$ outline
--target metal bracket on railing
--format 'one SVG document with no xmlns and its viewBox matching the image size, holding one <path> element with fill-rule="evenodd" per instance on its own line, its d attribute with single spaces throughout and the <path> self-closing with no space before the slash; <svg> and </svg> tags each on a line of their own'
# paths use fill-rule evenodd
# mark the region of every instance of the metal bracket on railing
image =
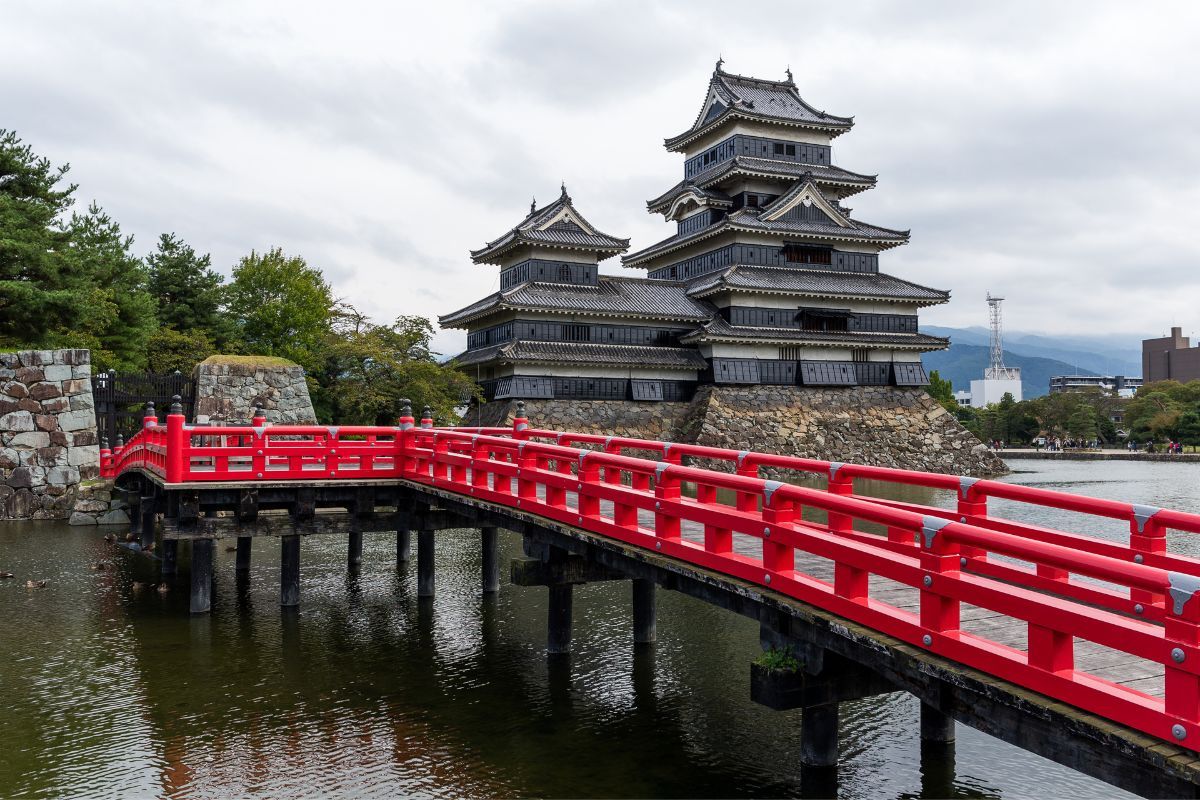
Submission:
<svg viewBox="0 0 1200 800">
<path fill-rule="evenodd" d="M 671 443 L 663 443 L 663 453 L 664 457 L 668 456 L 671 448 Z"/>
<path fill-rule="evenodd" d="M 588 450 L 581 450 L 578 457 L 577 466 L 581 468 L 586 457 L 592 453 Z"/>
<path fill-rule="evenodd" d="M 398 426 L 401 431 L 407 431 L 412 429 L 416 426 L 411 422 L 405 422 L 407 423 L 402 423 Z"/>
<path fill-rule="evenodd" d="M 562 444 L 562 438 L 564 434 L 561 432 L 556 434 L 555 438 L 555 442 L 558 446 Z"/>
<path fill-rule="evenodd" d="M 528 423 L 523 422 L 516 424 L 515 429 L 518 432 L 527 430 L 529 427 Z"/>
<path fill-rule="evenodd" d="M 656 480 L 660 480 L 664 471 L 671 465 L 667 462 L 659 462 L 655 469 L 655 476 Z"/>
<path fill-rule="evenodd" d="M 959 478 L 960 486 L 959 492 L 960 494 L 960 499 L 967 500 L 968 490 L 980 479 L 972 477 L 962 476 Z"/>
<path fill-rule="evenodd" d="M 611 445 L 612 441 L 614 437 L 613 436 L 609 436 L 607 437 L 606 437 L 604 445 L 607 450 Z"/>
<path fill-rule="evenodd" d="M 1133 516 L 1139 533 L 1143 533 L 1146 522 L 1162 509 L 1157 507 L 1139 504 L 1132 504 L 1132 510 Z"/>
<path fill-rule="evenodd" d="M 938 532 L 952 521 L 930 516 L 923 516 L 922 521 L 922 536 L 925 549 L 930 549 Z"/>
<path fill-rule="evenodd" d="M 266 426 L 261 426 L 259 427 L 253 427 L 252 429 L 257 437 L 261 438 L 264 434 Z"/>
<path fill-rule="evenodd" d="M 737 467 L 740 469 L 742 466 L 745 459 L 750 455 L 750 451 L 744 450 L 739 451 L 737 458 Z"/>
<path fill-rule="evenodd" d="M 831 481 L 836 479 L 837 472 L 844 466 L 845 466 L 844 462 L 830 462 L 829 471 L 829 478 Z"/>
<path fill-rule="evenodd" d="M 330 426 L 326 428 L 331 438 L 336 439 L 339 431 L 339 427 L 335 426 Z"/>
<path fill-rule="evenodd" d="M 768 506 L 770 505 L 772 496 L 778 489 L 784 485 L 783 482 L 774 480 L 765 480 L 763 486 L 764 505 Z"/>
<path fill-rule="evenodd" d="M 1173 601 L 1173 613 L 1177 615 L 1182 614 L 1186 604 L 1200 589 L 1200 577 L 1184 573 L 1174 572 L 1168 572 L 1169 593 Z"/>
</svg>

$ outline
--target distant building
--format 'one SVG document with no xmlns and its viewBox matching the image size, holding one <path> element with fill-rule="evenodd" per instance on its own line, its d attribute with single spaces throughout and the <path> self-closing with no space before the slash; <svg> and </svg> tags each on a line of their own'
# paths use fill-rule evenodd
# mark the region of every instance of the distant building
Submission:
<svg viewBox="0 0 1200 800">
<path fill-rule="evenodd" d="M 1181 382 L 1200 380 L 1200 346 L 1191 347 L 1189 337 L 1183 336 L 1181 327 L 1172 327 L 1170 337 L 1142 340 L 1142 356 L 1143 380 L 1148 383 L 1165 380 L 1173 380 Z"/>
<path fill-rule="evenodd" d="M 1006 394 L 1011 395 L 1014 401 L 1021 401 L 1023 396 L 1020 369 L 1005 366 L 1003 357 L 1001 304 L 1004 298 L 993 296 L 989 292 L 986 298 L 989 306 L 990 326 L 989 366 L 984 370 L 984 378 L 970 381 L 970 392 L 959 391 L 955 396 L 960 406 L 983 407 L 1001 402 Z"/>
<path fill-rule="evenodd" d="M 994 378 L 986 377 L 981 380 L 971 380 L 971 407 L 984 407 L 1001 402 L 1005 394 L 1011 394 L 1014 400 L 1020 402 L 1023 398 L 1022 385 L 1018 369 L 1018 377 Z"/>
<path fill-rule="evenodd" d="M 959 406 L 964 407 L 970 407 L 972 404 L 972 396 L 970 391 L 964 390 L 959 390 L 954 393 L 955 399 Z"/>
<path fill-rule="evenodd" d="M 1080 391 L 1092 388 L 1098 388 L 1105 392 L 1124 398 L 1132 397 L 1141 386 L 1143 382 L 1142 378 L 1118 376 L 1074 375 L 1051 376 L 1049 383 L 1049 393 L 1056 393 Z"/>
</svg>

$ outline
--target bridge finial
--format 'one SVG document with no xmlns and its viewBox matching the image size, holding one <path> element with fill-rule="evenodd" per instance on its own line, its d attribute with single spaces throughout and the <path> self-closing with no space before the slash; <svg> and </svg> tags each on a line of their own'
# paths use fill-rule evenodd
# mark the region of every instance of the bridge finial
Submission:
<svg viewBox="0 0 1200 800">
<path fill-rule="evenodd" d="M 175 415 L 179 415 L 183 414 L 182 397 L 178 394 L 172 395 L 172 403 L 170 407 L 170 414 Z"/>
<path fill-rule="evenodd" d="M 423 429 L 433 428 L 433 411 L 429 405 L 425 405 L 422 414 L 422 418 L 420 424 Z"/>
<path fill-rule="evenodd" d="M 398 400 L 401 405 L 401 412 L 400 416 L 405 417 L 412 417 L 412 409 L 411 400 L 407 398 L 402 398 Z"/>
<path fill-rule="evenodd" d="M 124 447 L 124 439 L 122 434 L 118 433 L 116 437 L 116 447 L 119 449 Z"/>
<path fill-rule="evenodd" d="M 100 443 L 102 450 L 106 450 L 110 449 L 109 446 L 109 441 L 107 436 L 101 438 Z"/>
</svg>

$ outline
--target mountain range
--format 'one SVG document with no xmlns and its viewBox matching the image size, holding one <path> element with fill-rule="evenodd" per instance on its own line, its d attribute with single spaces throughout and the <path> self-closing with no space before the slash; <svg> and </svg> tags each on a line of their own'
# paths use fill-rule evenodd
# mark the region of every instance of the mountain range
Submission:
<svg viewBox="0 0 1200 800">
<path fill-rule="evenodd" d="M 1054 336 L 1008 330 L 1004 334 L 1004 360 L 1006 366 L 1021 368 L 1023 398 L 1028 399 L 1047 394 L 1050 377 L 1064 374 L 1141 376 L 1140 336 L 1106 334 Z M 989 330 L 983 327 L 953 328 L 934 326 L 922 326 L 922 331 L 933 335 L 950 337 L 950 349 L 924 354 L 923 359 L 928 371 L 937 370 L 942 378 L 951 380 L 956 390 L 968 389 L 971 379 L 980 379 L 989 362 Z"/>
</svg>

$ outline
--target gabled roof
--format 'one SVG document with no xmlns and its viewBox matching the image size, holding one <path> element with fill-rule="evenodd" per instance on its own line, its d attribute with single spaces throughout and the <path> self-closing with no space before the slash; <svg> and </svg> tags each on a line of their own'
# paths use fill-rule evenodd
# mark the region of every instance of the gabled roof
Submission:
<svg viewBox="0 0 1200 800">
<path fill-rule="evenodd" d="M 622 266 L 633 267 L 640 266 L 658 257 L 727 232 L 753 232 L 820 240 L 869 242 L 885 249 L 907 243 L 910 233 L 872 225 L 849 217 L 837 206 L 827 200 L 823 200 L 824 205 L 837 210 L 837 215 L 818 220 L 800 219 L 784 216 L 773 218 L 773 211 L 787 212 L 781 203 L 789 203 L 806 195 L 811 199 L 822 197 L 812 181 L 804 181 L 791 188 L 764 209 L 743 208 L 733 212 L 717 223 L 693 232 L 674 235 L 640 251 L 622 257 Z"/>
<path fill-rule="evenodd" d="M 735 326 L 718 316 L 713 318 L 696 330 L 681 337 L 679 342 L 687 344 L 716 341 L 753 343 L 806 344 L 820 345 L 839 344 L 852 347 L 884 347 L 925 351 L 946 349 L 950 343 L 948 338 L 919 333 L 907 334 L 895 333 L 841 332 L 810 331 L 791 328 L 778 328 Z"/>
<path fill-rule="evenodd" d="M 778 123 L 786 126 L 821 130 L 835 136 L 850 129 L 854 119 L 828 114 L 811 106 L 799 95 L 789 69 L 785 81 L 773 81 L 727 73 L 722 69 L 723 61 L 719 60 L 712 75 L 705 101 L 691 128 L 683 133 L 665 140 L 665 146 L 670 151 L 680 150 L 689 142 L 719 127 L 732 119 L 743 119 Z"/>
<path fill-rule="evenodd" d="M 947 302 L 950 296 L 949 292 L 930 288 L 882 273 L 857 273 L 829 270 L 737 265 L 721 271 L 700 276 L 688 283 L 687 293 L 694 298 L 701 299 L 726 291 L 783 295 L 801 295 L 833 298 L 896 301 L 913 301 L 920 305 L 931 305 Z"/>
<path fill-rule="evenodd" d="M 558 199 L 542 208 L 537 208 L 532 203 L 529 215 L 510 231 L 478 250 L 471 251 L 472 260 L 476 263 L 500 263 L 500 258 L 506 253 L 519 246 L 526 245 L 578 250 L 589 253 L 594 253 L 602 260 L 628 249 L 629 241 L 603 233 L 590 224 L 576 209 L 564 186 Z"/>
<path fill-rule="evenodd" d="M 677 203 L 685 198 L 693 197 L 698 203 L 719 209 L 725 209 L 731 207 L 733 203 L 732 198 L 722 192 L 698 186 L 691 179 L 680 182 L 658 198 L 647 202 L 648 211 L 652 213 L 660 212 L 669 217 Z"/>
<path fill-rule="evenodd" d="M 489 296 L 463 309 L 441 317 L 438 323 L 443 327 L 457 328 L 466 327 L 470 322 L 501 310 L 530 311 L 576 315 L 593 315 L 659 319 L 665 321 L 691 322 L 708 318 L 709 312 L 704 304 L 688 296 L 681 283 L 645 278 L 634 278 L 600 275 L 596 286 L 527 282 Z"/>
<path fill-rule="evenodd" d="M 458 366 L 466 366 L 485 363 L 538 363 L 576 366 L 580 363 L 618 365 L 634 369 L 673 368 L 703 370 L 708 366 L 699 351 L 691 348 L 561 342 L 548 342 L 518 340 L 507 343 L 462 353 L 453 360 Z"/>
</svg>

